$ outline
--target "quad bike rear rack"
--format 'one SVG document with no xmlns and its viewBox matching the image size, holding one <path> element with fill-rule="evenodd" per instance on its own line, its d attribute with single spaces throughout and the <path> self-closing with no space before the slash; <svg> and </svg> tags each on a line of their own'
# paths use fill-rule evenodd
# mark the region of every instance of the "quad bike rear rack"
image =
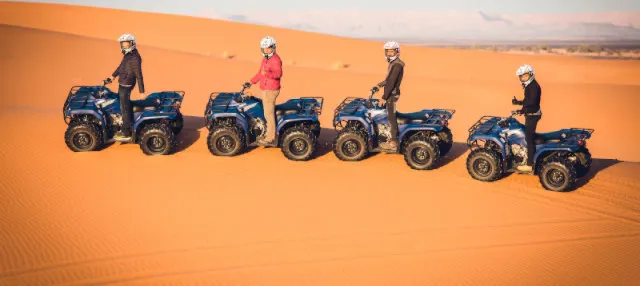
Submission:
<svg viewBox="0 0 640 286">
<path fill-rule="evenodd" d="M 452 109 L 433 109 L 429 115 L 428 120 L 427 118 L 426 124 L 442 124 L 442 121 L 447 121 L 451 119 L 455 113 L 456 111 Z"/>
<path fill-rule="evenodd" d="M 164 91 L 160 93 L 159 98 L 163 102 L 157 107 L 163 107 L 157 113 L 173 113 L 179 111 L 179 109 L 186 93 L 183 91 Z M 163 111 L 165 107 L 168 107 L 168 111 Z M 179 96 L 170 96 L 176 94 Z M 169 100 L 169 102 L 166 101 Z"/>
<path fill-rule="evenodd" d="M 301 97 L 300 100 L 300 106 L 297 112 L 297 114 L 302 115 L 320 115 L 322 112 L 323 105 L 324 99 L 323 97 Z"/>
</svg>

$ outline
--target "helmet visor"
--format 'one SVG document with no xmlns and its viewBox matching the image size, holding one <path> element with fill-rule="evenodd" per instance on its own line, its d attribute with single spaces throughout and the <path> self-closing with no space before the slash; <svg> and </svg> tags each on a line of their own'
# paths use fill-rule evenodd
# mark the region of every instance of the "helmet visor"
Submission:
<svg viewBox="0 0 640 286">
<path fill-rule="evenodd" d="M 274 48 L 275 47 L 271 46 L 267 48 L 261 48 L 261 50 L 263 54 L 269 54 L 273 53 L 274 49 Z"/>
<path fill-rule="evenodd" d="M 396 53 L 398 53 L 396 49 L 385 49 L 385 55 L 389 57 L 393 57 L 394 56 L 398 54 Z"/>
<path fill-rule="evenodd" d="M 126 49 L 130 48 L 132 44 L 131 41 L 122 41 L 124 42 L 120 42 L 120 45 L 122 49 Z"/>
</svg>

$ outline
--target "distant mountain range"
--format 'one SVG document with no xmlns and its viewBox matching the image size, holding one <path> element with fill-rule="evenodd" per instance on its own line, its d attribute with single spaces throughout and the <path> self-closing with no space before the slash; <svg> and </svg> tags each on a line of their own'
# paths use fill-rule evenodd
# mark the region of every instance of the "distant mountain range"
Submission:
<svg viewBox="0 0 640 286">
<path fill-rule="evenodd" d="M 350 37 L 373 39 L 396 39 L 415 43 L 428 42 L 449 42 L 453 43 L 461 41 L 496 42 L 507 42 L 512 43 L 532 41 L 587 41 L 591 42 L 640 41 L 640 12 L 590 13 L 564 14 L 493 14 L 481 12 L 435 12 L 401 11 L 378 12 L 366 11 L 317 11 L 248 13 L 232 15 L 224 15 L 205 10 L 200 16 L 212 18 L 280 27 Z"/>
</svg>

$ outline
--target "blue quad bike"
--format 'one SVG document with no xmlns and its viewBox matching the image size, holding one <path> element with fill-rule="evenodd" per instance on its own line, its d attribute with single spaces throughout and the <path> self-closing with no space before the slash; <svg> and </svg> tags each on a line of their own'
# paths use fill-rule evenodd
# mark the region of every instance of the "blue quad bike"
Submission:
<svg viewBox="0 0 640 286">
<path fill-rule="evenodd" d="M 333 152 L 342 161 L 358 161 L 364 159 L 371 152 L 377 152 L 396 153 L 391 151 L 380 148 L 380 144 L 391 139 L 390 128 L 387 117 L 386 107 L 380 105 L 380 100 L 372 97 L 378 90 L 373 88 L 368 98 L 348 97 L 335 109 L 333 121 L 334 128 L 339 131 L 335 139 Z M 411 113 L 403 113 L 397 112 L 398 134 L 398 152 L 404 154 L 405 161 L 412 169 L 421 170 L 427 170 L 435 168 L 440 158 L 449 152 L 453 143 L 451 131 L 448 127 L 449 122 L 456 110 L 438 109 L 425 109 L 420 111 Z"/>
<path fill-rule="evenodd" d="M 216 156 L 234 156 L 242 153 L 246 148 L 266 135 L 266 123 L 261 99 L 249 95 L 244 92 L 248 85 L 244 85 L 240 92 L 212 93 L 204 112 L 205 124 L 209 131 L 207 142 L 210 152 Z M 317 148 L 317 142 L 321 129 L 319 117 L 322 111 L 323 97 L 302 97 L 288 100 L 284 103 L 275 106 L 276 119 L 277 123 L 276 130 L 276 146 L 280 148 L 285 157 L 294 161 L 306 161 L 312 158 Z"/>
<path fill-rule="evenodd" d="M 469 130 L 469 135 L 467 143 L 471 150 L 467 160 L 467 170 L 474 179 L 487 182 L 498 180 L 506 173 L 520 172 L 516 169 L 518 165 L 527 164 L 527 145 L 525 139 L 525 126 L 513 117 L 521 113 L 513 111 L 509 117 L 485 116 L 479 119 Z M 586 140 L 590 138 L 594 129 L 570 128 L 547 133 L 537 133 L 535 138 L 536 150 L 534 158 L 533 175 L 538 175 L 541 183 L 544 188 L 551 191 L 564 192 L 572 190 L 575 186 L 576 180 L 586 175 L 589 171 L 592 162 L 591 155 L 586 146 Z"/>
<path fill-rule="evenodd" d="M 100 86 L 75 86 L 71 88 L 63 107 L 63 117 L 68 126 L 65 135 L 65 141 L 69 149 L 76 152 L 92 151 L 99 150 L 106 144 L 114 141 L 113 136 L 122 129 L 122 115 L 118 93 L 113 92 L 105 86 L 111 82 L 106 80 Z M 185 94 L 183 91 L 166 91 L 153 93 L 142 100 L 132 100 L 134 116 L 132 135 L 130 142 L 137 143 L 146 155 L 163 155 L 170 154 L 174 149 L 176 135 L 183 129 L 183 116 L 179 110 Z"/>
</svg>

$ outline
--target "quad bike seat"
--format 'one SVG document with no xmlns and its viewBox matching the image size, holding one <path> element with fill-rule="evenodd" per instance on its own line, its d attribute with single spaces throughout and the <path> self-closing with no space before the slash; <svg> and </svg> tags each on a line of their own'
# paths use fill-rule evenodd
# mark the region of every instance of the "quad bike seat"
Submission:
<svg viewBox="0 0 640 286">
<path fill-rule="evenodd" d="M 279 116 L 289 114 L 294 114 L 298 112 L 300 108 L 298 104 L 294 102 L 284 102 L 286 103 L 279 104 L 275 106 L 275 111 L 277 116 Z"/>
<path fill-rule="evenodd" d="M 412 122 L 421 123 L 427 121 L 428 118 L 426 116 L 427 112 L 423 111 L 417 111 L 419 112 L 408 113 L 404 113 L 396 112 L 396 115 L 398 124 L 407 124 Z"/>
<path fill-rule="evenodd" d="M 565 138 L 563 138 L 563 133 L 565 132 L 559 131 L 552 131 L 554 132 L 540 133 L 536 133 L 535 136 L 535 140 L 536 144 L 540 145 L 549 142 L 558 142 Z"/>
</svg>

